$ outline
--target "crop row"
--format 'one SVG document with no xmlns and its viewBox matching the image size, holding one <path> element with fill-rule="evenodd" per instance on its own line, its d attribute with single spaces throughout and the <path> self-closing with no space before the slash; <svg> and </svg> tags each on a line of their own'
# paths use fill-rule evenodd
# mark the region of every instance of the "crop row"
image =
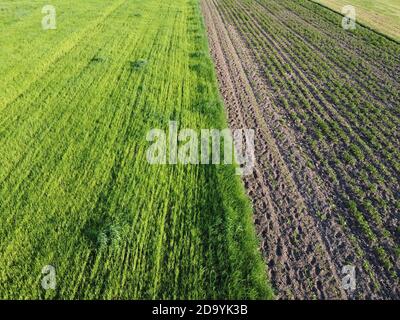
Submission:
<svg viewBox="0 0 400 320">
<path fill-rule="evenodd" d="M 1 84 L 11 83 L 0 104 L 0 297 L 5 299 L 54 298 L 58 299 L 247 298 L 267 298 L 271 295 L 251 219 L 251 209 L 233 166 L 151 165 L 146 160 L 146 134 L 153 128 L 165 129 L 169 121 L 178 121 L 181 128 L 226 128 L 226 124 L 212 65 L 207 50 L 205 34 L 197 1 L 175 0 L 125 1 L 116 2 L 70 1 L 71 13 L 63 1 L 53 3 L 60 8 L 57 30 L 46 31 L 36 30 L 37 39 L 27 44 L 33 60 L 16 65 L 14 61 L 7 62 Z M 57 289 L 46 291 L 41 287 L 41 269 L 48 264 L 56 267 Z M 12 27 L 15 39 L 26 39 L 23 33 L 37 23 L 37 15 L 33 14 Z M 79 22 L 74 19 L 76 32 L 68 32 L 69 24 L 62 21 L 74 13 L 89 17 Z M 16 45 L 11 41 L 7 50 L 12 51 Z M 47 59 L 36 65 L 47 54 Z M 48 51 L 47 45 L 56 49 Z"/>
</svg>

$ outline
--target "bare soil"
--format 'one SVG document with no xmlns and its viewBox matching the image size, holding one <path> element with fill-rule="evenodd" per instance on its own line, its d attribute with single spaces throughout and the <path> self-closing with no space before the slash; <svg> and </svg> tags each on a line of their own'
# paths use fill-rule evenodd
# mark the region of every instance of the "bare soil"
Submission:
<svg viewBox="0 0 400 320">
<path fill-rule="evenodd" d="M 340 217 L 332 204 L 336 193 L 315 170 L 306 165 L 309 158 L 299 142 L 299 134 L 285 118 L 285 114 L 276 106 L 270 102 L 271 95 L 260 67 L 254 58 L 254 53 L 238 30 L 226 21 L 217 6 L 218 0 L 201 0 L 201 6 L 205 19 L 209 40 L 210 52 L 214 60 L 221 93 L 224 100 L 231 129 L 255 128 L 256 165 L 253 174 L 243 178 L 248 193 L 252 200 L 254 211 L 254 219 L 268 271 L 269 278 L 276 291 L 277 297 L 281 299 L 322 299 L 391 298 L 399 296 L 399 289 L 393 288 L 393 280 L 382 271 L 378 261 L 369 272 L 363 268 L 363 260 L 352 240 L 352 236 L 340 222 Z M 343 290 L 341 269 L 348 264 L 356 266 L 357 274 L 357 288 L 354 292 Z M 282 59 L 288 59 L 282 51 Z M 381 285 L 378 289 L 376 285 L 378 280 Z"/>
</svg>

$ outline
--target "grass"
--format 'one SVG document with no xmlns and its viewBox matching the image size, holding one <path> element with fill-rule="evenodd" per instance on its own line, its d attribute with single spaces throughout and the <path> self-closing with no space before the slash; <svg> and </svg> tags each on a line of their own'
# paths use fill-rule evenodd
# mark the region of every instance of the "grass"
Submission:
<svg viewBox="0 0 400 320">
<path fill-rule="evenodd" d="M 384 34 L 397 40 L 400 40 L 400 2 L 397 0 L 354 0 L 350 1 L 344 0 L 312 0 L 322 4 L 336 11 L 340 12 L 343 7 L 347 5 L 353 5 L 356 9 L 357 20 L 367 25 Z"/>
<path fill-rule="evenodd" d="M 51 1 L 57 11 L 57 30 L 41 31 L 41 1 L 25 2 L 1 1 L 0 104 L 0 299 L 7 299 L 241 299 L 272 298 L 272 292 L 266 278 L 265 264 L 260 254 L 252 220 L 252 210 L 234 166 L 177 165 L 173 166 L 151 165 L 146 162 L 146 133 L 153 128 L 167 129 L 168 121 L 176 120 L 182 128 L 223 128 L 227 126 L 206 41 L 204 28 L 197 1 L 178 0 L 86 1 Z M 42 269 L 46 264 L 56 267 L 57 289 L 46 291 L 41 288 Z"/>
</svg>

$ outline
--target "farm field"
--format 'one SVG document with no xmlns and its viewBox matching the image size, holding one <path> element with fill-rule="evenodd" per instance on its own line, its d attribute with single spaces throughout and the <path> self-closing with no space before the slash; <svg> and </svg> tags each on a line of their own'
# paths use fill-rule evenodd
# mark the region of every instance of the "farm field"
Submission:
<svg viewBox="0 0 400 320">
<path fill-rule="evenodd" d="M 0 1 L 0 299 L 400 299 L 400 43 L 385 36 L 400 39 L 398 1 L 279 0 L 55 0 L 50 3 L 56 9 L 56 29 L 43 30 L 43 2 L 36 0 Z M 202 155 L 204 145 L 188 149 L 190 134 L 206 129 L 254 130 L 254 165 L 250 175 L 237 175 L 239 164 L 199 164 L 191 159 L 174 165 L 173 147 L 186 146 L 186 152 Z M 165 132 L 166 164 L 152 164 L 149 157 L 155 130 Z M 340 8 L 348 4 L 356 5 L 357 19 L 374 30 L 360 25 L 354 30 L 343 30 Z M 344 287 L 345 270 L 354 270 L 354 288 Z M 56 282 L 50 290 L 46 285 L 53 269 Z M 189 159 L 180 149 L 174 157 Z M 217 145 L 222 154 L 225 146 Z"/>
<path fill-rule="evenodd" d="M 269 277 L 279 299 L 400 299 L 400 293 L 400 149 L 399 131 L 400 115 L 400 44 L 361 26 L 352 32 L 341 28 L 342 16 L 311 1 L 305 0 L 200 0 L 208 31 L 210 50 L 214 61 L 231 128 L 250 127 L 255 129 L 256 166 L 251 176 L 244 178 L 247 191 L 253 202 L 257 231 L 269 270 Z M 343 270 L 347 265 L 356 269 L 356 290 L 346 289 L 342 286 Z"/>
<path fill-rule="evenodd" d="M 350 0 L 352 1 L 344 0 L 314 0 L 315 2 L 320 3 L 338 12 L 341 12 L 342 8 L 347 5 L 351 5 L 355 7 L 357 16 L 356 15 L 357 20 L 371 27 L 376 30 L 397 40 L 400 40 L 400 1 L 396 0 Z"/>
<path fill-rule="evenodd" d="M 41 27 L 43 1 L 0 1 L 0 299 L 267 299 L 273 297 L 254 228 L 251 205 L 234 165 L 150 165 L 146 159 L 146 150 L 150 147 L 145 135 L 153 128 L 167 129 L 170 120 L 177 121 L 180 128 L 227 128 L 227 122 L 208 48 L 199 2 L 195 0 L 123 0 L 51 1 L 57 11 L 57 29 L 44 31 Z M 54 266 L 57 283 L 55 290 L 44 290 L 41 285 L 44 266 Z M 387 182 L 388 197 L 392 197 L 392 185 Z M 387 137 L 383 131 L 380 137 L 395 142 L 393 137 Z M 384 247 L 391 258 L 389 247 Z M 394 169 L 386 163 L 387 170 Z"/>
</svg>

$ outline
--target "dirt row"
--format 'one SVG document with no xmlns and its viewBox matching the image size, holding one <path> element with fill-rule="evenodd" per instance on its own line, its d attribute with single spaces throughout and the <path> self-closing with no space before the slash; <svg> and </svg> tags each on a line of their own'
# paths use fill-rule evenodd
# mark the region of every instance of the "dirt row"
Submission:
<svg viewBox="0 0 400 320">
<path fill-rule="evenodd" d="M 270 75 L 263 65 L 265 57 L 260 59 L 260 51 L 271 50 L 267 48 L 253 48 L 253 42 L 248 39 L 254 39 L 254 35 L 249 37 L 248 30 L 229 15 L 236 10 L 247 14 L 248 24 L 252 26 L 253 30 L 262 30 L 255 19 L 258 14 L 245 10 L 243 1 L 229 1 L 218 1 L 218 8 L 225 18 L 225 25 L 229 25 L 228 21 L 232 21 L 241 33 L 242 38 L 248 48 L 244 51 L 252 54 L 251 58 L 242 60 L 248 77 L 255 88 L 254 92 L 264 91 L 266 95 L 272 97 L 275 103 L 268 107 L 274 107 L 272 113 L 264 115 L 264 119 L 271 123 L 272 133 L 278 143 L 278 147 L 293 175 L 299 183 L 299 190 L 308 201 L 308 214 L 314 215 L 329 248 L 334 251 L 335 261 L 339 269 L 347 262 L 357 267 L 358 279 L 357 289 L 352 296 L 360 298 L 394 297 L 399 296 L 400 287 L 377 255 L 373 243 L 368 239 L 360 228 L 359 222 L 354 219 L 354 214 L 350 213 L 342 197 L 353 193 L 351 188 L 346 187 L 345 179 L 349 180 L 349 174 L 355 182 L 359 179 L 357 171 L 348 167 L 339 169 L 338 174 L 342 182 L 338 184 L 332 183 L 307 142 L 308 136 L 297 129 L 290 130 L 289 115 L 285 106 L 276 101 L 272 93 L 264 89 L 269 85 L 267 79 Z M 297 84 L 306 84 L 309 92 L 313 91 L 316 80 L 306 78 L 302 69 L 286 55 L 291 48 L 284 49 L 271 40 L 272 35 L 262 31 L 262 41 L 271 41 L 274 48 L 279 50 L 274 54 L 285 64 L 290 64 L 295 71 L 286 81 L 293 81 L 298 75 Z M 327 160 L 335 156 L 335 152 L 346 149 L 346 145 L 334 146 L 325 143 L 323 154 Z M 308 168 L 304 167 L 304 163 L 314 163 L 317 169 L 312 171 L 317 183 L 311 183 L 301 178 Z M 314 96 L 318 102 L 322 117 L 326 117 L 326 112 L 336 114 L 336 109 Z M 383 213 L 384 219 L 388 219 L 386 225 L 392 229 L 396 224 L 396 210 Z M 380 244 L 390 252 L 395 244 L 385 236 Z M 324 190 L 324 206 L 319 206 L 320 193 L 318 193 L 318 189 Z M 381 230 L 371 221 L 370 227 L 379 234 Z M 335 116 L 337 123 L 346 123 L 346 118 Z M 318 113 L 317 109 L 308 110 L 310 117 Z M 279 122 L 271 122 L 275 115 L 279 115 Z M 232 3 L 236 5 L 234 10 L 228 7 L 227 3 Z M 256 89 L 254 78 L 261 79 L 255 83 L 261 85 Z M 262 69 L 262 75 L 258 75 L 257 68 Z M 260 12 L 259 8 L 253 8 L 254 12 Z M 287 139 L 289 131 L 293 139 Z M 296 154 L 295 148 L 299 148 L 300 152 Z M 247 61 L 254 61 L 248 65 L 245 65 Z M 395 259 L 395 253 L 391 252 L 391 256 Z M 256 68 L 256 72 L 247 72 Z M 392 188 L 388 188 L 388 192 L 392 193 Z M 289 140 L 296 143 L 287 144 Z M 317 90 L 318 95 L 321 99 L 320 92 Z M 396 176 L 388 177 L 392 180 Z M 317 185 L 319 189 L 312 188 Z M 315 126 L 315 123 L 307 125 Z M 371 158 L 367 162 L 371 163 Z"/>
<path fill-rule="evenodd" d="M 332 191 L 316 173 L 307 166 L 306 159 L 294 129 L 289 126 L 281 112 L 269 100 L 270 93 L 252 52 L 239 32 L 225 20 L 217 5 L 219 0 L 202 0 L 201 4 L 208 32 L 210 51 L 215 63 L 221 93 L 224 99 L 231 129 L 244 128 L 255 128 L 256 165 L 253 175 L 249 177 L 244 177 L 244 182 L 253 203 L 257 231 L 261 241 L 261 248 L 268 266 L 269 277 L 275 289 L 278 298 L 287 299 L 321 299 L 376 298 L 381 296 L 374 288 L 374 280 L 362 268 L 362 261 L 359 257 L 345 230 L 336 219 L 329 219 L 332 213 L 329 200 L 333 198 Z M 355 292 L 343 290 L 341 269 L 348 263 L 357 267 L 357 288 Z M 323 215 L 329 218 L 322 223 L 316 215 Z"/>
</svg>

